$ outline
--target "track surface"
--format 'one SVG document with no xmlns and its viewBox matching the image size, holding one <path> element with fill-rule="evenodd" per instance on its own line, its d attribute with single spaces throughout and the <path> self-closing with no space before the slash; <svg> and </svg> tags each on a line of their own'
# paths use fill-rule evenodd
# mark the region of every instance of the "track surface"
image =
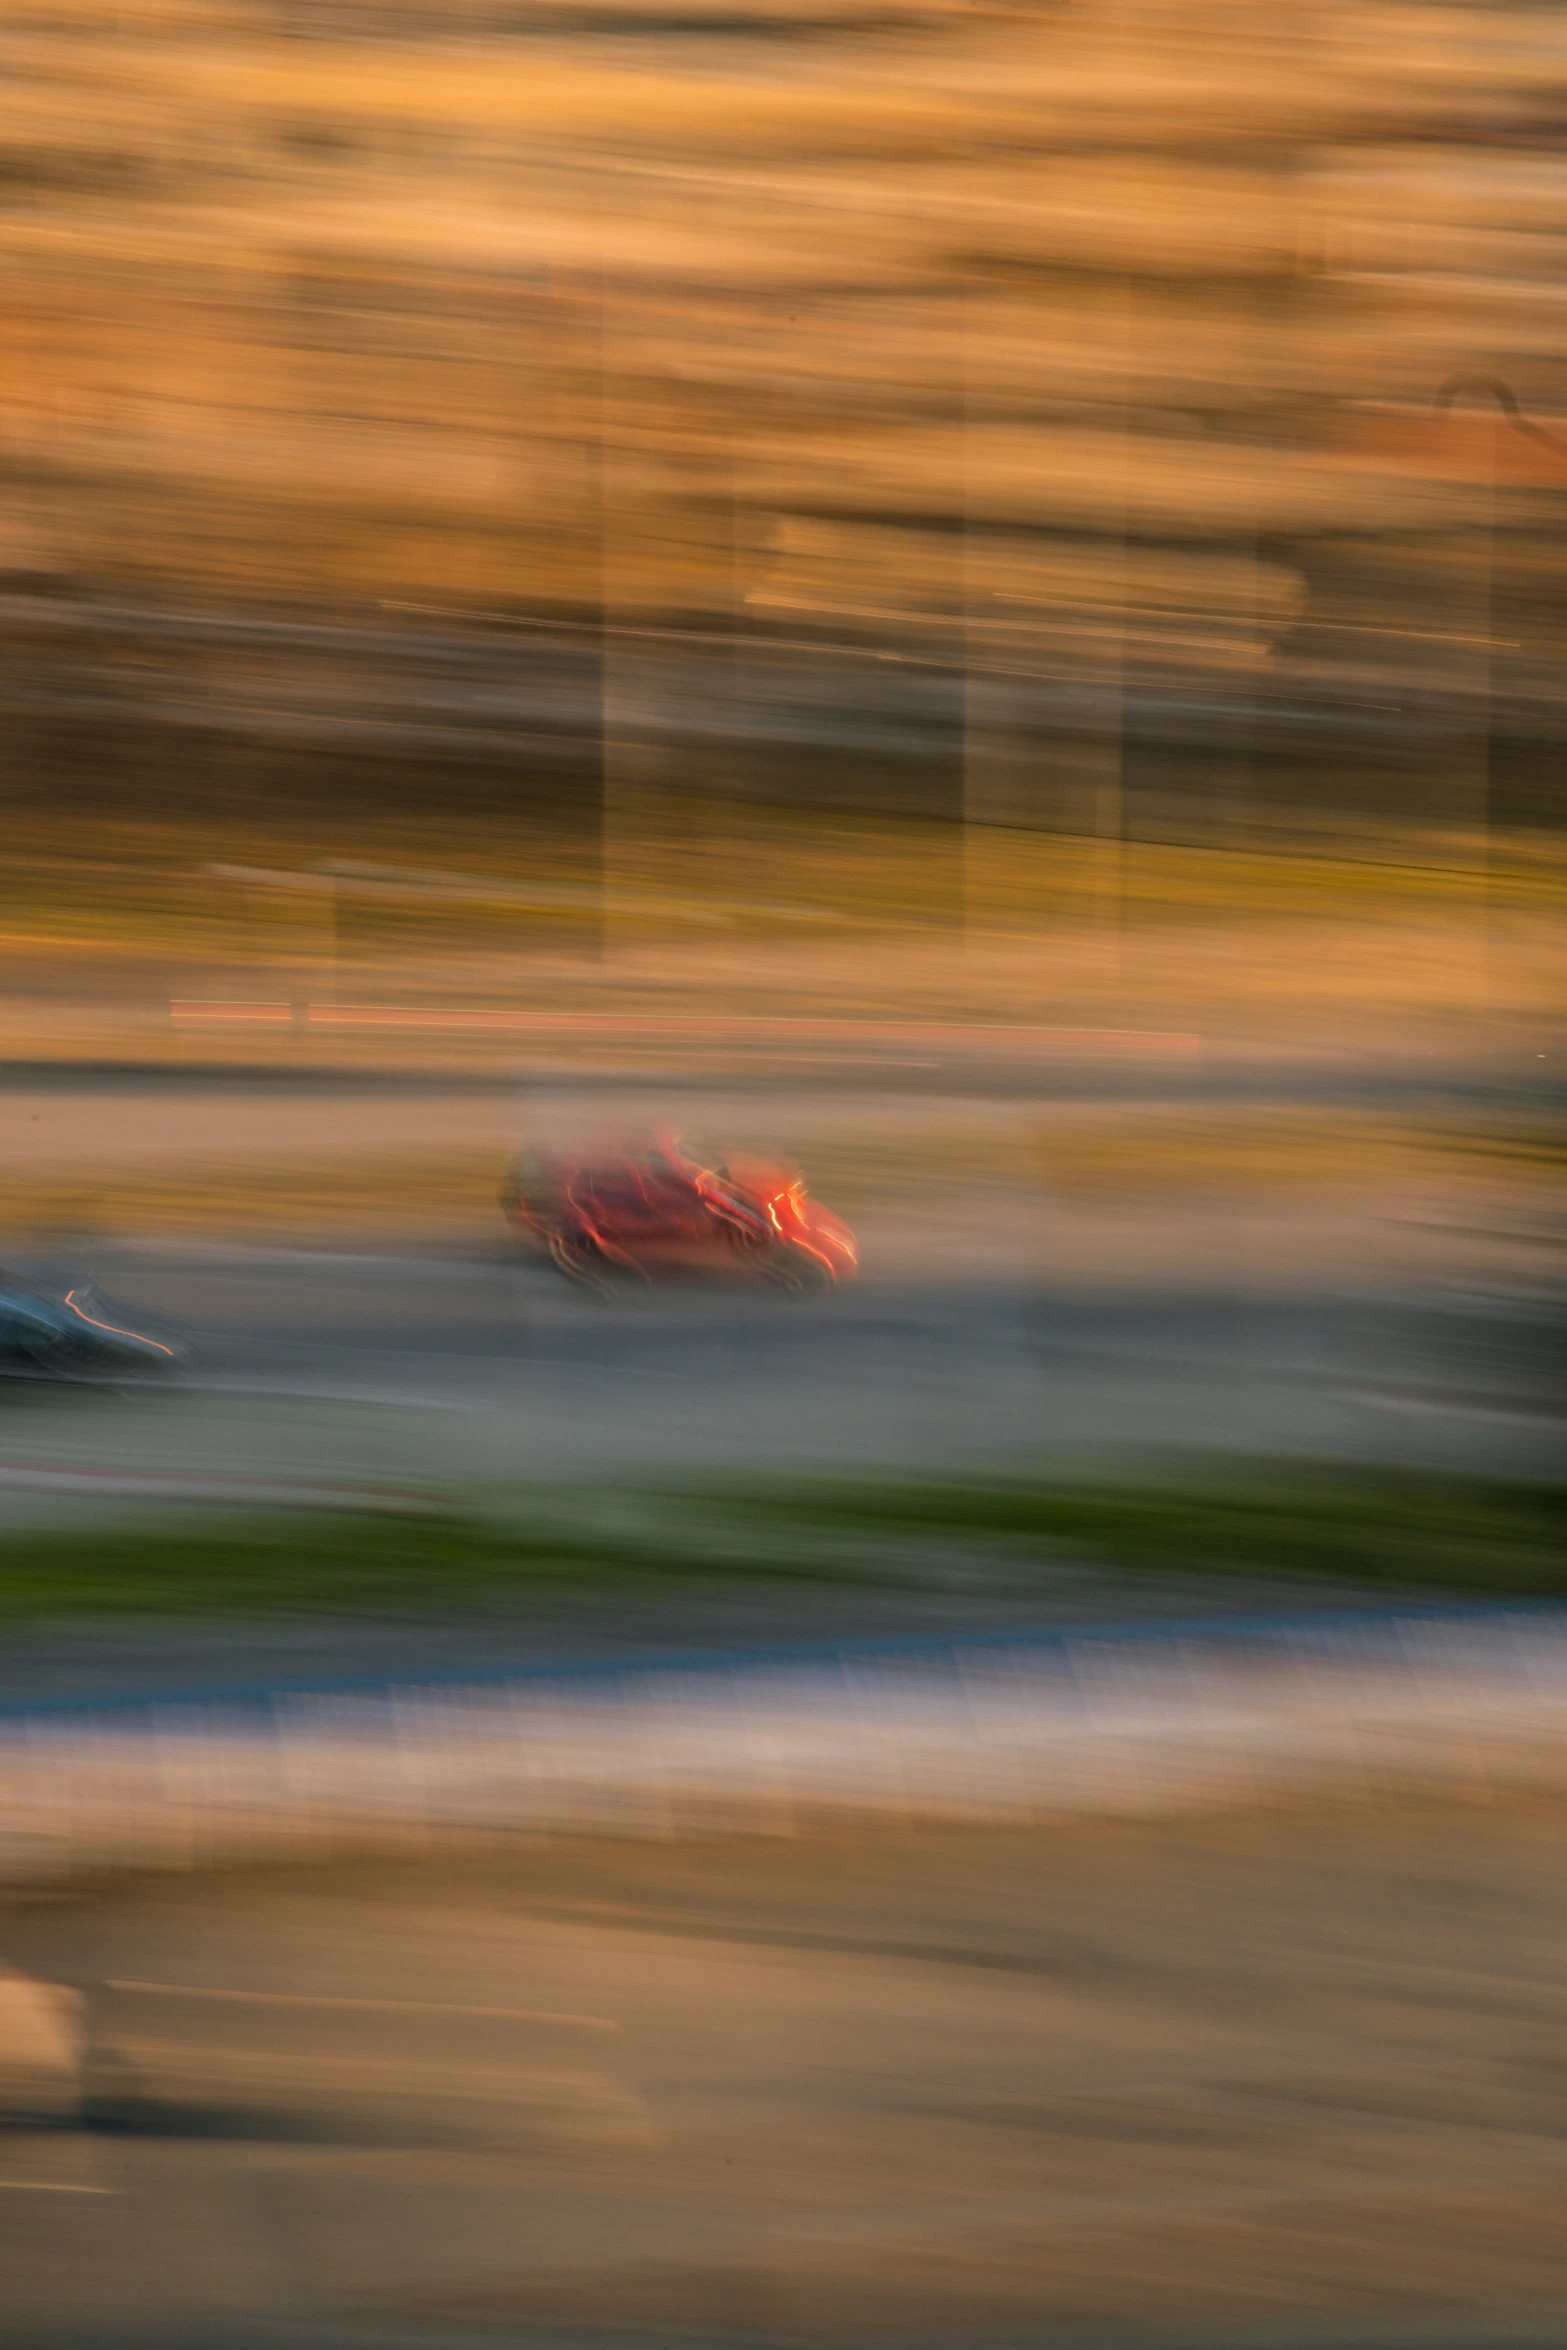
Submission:
<svg viewBox="0 0 1567 2350">
<path fill-rule="evenodd" d="M 7 1914 L 2 1945 L 15 1963 L 88 1992 L 103 2030 L 154 2035 L 144 2106 L 118 2129 L 10 2135 L 0 2150 L 1 2341 L 32 2349 L 506 2342 L 1098 2345 L 1497 2345 L 1560 2340 L 1567 2318 L 1562 1981 L 1567 1932 L 1556 1813 L 1506 1806 L 1027 1832 L 907 1832 L 890 1840 L 621 1848 L 601 1843 L 418 1867 L 149 1883 Z"/>
<path fill-rule="evenodd" d="M 83 1252 L 116 1302 L 191 1341 L 195 1360 L 165 1402 L 171 1426 L 187 1403 L 224 1396 L 402 1407 L 424 1416 L 427 1444 L 458 1473 L 518 1477 L 716 1463 L 929 1464 L 975 1458 L 1064 1457 L 1142 1444 L 1406 1458 L 1431 1448 L 1496 1452 L 1528 1437 L 1528 1416 L 1488 1410 L 1481 1375 L 1494 1337 L 1469 1314 L 1457 1336 L 1438 1311 L 1346 1285 L 1253 1282 L 1238 1232 L 1231 1278 L 1171 1283 L 1156 1295 L 1079 1283 L 1020 1252 L 1014 1270 L 872 1278 L 824 1300 L 794 1301 L 746 1284 L 636 1290 L 603 1304 L 497 1248 L 493 1256 L 92 1247 Z M 1419 1387 L 1445 1391 L 1422 1405 Z"/>
<path fill-rule="evenodd" d="M 1289 1192 L 1097 1202 L 1051 1196 L 1046 1079 L 1034 1072 L 1035 1099 L 987 1094 L 984 1070 L 899 1077 L 856 1101 L 832 1079 L 758 1066 L 751 1079 L 672 1080 L 659 1098 L 618 1081 L 505 1084 L 230 1082 L 217 1074 L 0 1088 L 0 1132 L 13 1174 L 38 1188 L 57 1178 L 97 1190 L 96 1228 L 113 1230 L 116 1185 L 129 1176 L 192 1184 L 221 1210 L 226 1182 L 252 1192 L 276 1172 L 395 1166 L 433 1146 L 500 1169 L 522 1133 L 686 1117 L 732 1144 L 836 1147 L 874 1173 L 881 1153 L 897 1179 L 881 1210 L 861 1218 L 867 1278 L 852 1291 L 805 1308 L 747 1288 L 662 1291 L 600 1306 L 523 1266 L 476 1224 L 464 1256 L 433 1240 L 353 1242 L 313 1253 L 78 1244 L 70 1248 L 132 1312 L 185 1327 L 198 1352 L 187 1392 L 404 1407 L 429 1421 L 411 1442 L 420 1464 L 489 1479 L 733 1461 L 898 1463 L 1014 1453 L 1069 1456 L 1139 1443 L 1401 1456 L 1424 1441 L 1409 1414 L 1394 1428 L 1361 1390 L 1416 1385 L 1430 1336 L 1412 1328 L 1406 1300 L 1486 1256 L 1534 1276 L 1540 1256 L 1506 1237 L 1454 1236 L 1429 1198 Z M 1280 1065 L 1243 1071 L 1244 1098 L 1260 1106 L 1349 1086 L 1393 1109 L 1423 1088 L 1452 1111 L 1477 1075 L 1539 1110 L 1556 1082 L 1549 1074 Z M 954 1133 L 983 1162 L 989 1134 L 1038 1156 L 1039 1186 L 1029 1192 L 939 1178 Z M 1102 1079 L 1154 1104 L 1166 1097 L 1160 1071 L 1062 1072 L 1061 1116 Z M 1192 1098 L 1229 1092 L 1238 1073 L 1206 1066 L 1177 1075 Z M 1436 1442 L 1504 1449 L 1514 1438 L 1452 1423 Z"/>
</svg>

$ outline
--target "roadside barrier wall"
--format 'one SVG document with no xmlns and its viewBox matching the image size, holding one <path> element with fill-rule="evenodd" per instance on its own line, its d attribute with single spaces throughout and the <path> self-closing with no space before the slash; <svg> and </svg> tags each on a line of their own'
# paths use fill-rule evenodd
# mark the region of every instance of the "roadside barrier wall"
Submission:
<svg viewBox="0 0 1567 2350">
<path fill-rule="evenodd" d="M 594 1834 L 639 1838 L 754 1832 L 792 1835 L 834 1816 L 999 1821 L 1075 1816 L 1147 1817 L 1308 1797 L 1481 1796 L 1567 1787 L 1567 1607 L 1544 1605 L 1401 1608 L 694 1656 L 439 1679 L 201 1690 L 15 1706 L 0 1711 L 0 1881 L 31 1884 L 122 1868 L 190 1868 L 376 1849 L 414 1852 L 444 1841 Z"/>
</svg>

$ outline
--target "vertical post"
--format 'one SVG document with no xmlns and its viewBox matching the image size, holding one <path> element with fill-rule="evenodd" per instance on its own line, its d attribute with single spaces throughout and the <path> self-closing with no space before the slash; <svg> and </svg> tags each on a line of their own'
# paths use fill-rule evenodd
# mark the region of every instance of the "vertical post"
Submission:
<svg viewBox="0 0 1567 2350">
<path fill-rule="evenodd" d="M 1015 824 L 1028 811 L 1019 804 L 1017 739 L 1009 729 L 1006 682 L 994 657 L 995 635 L 982 586 L 988 550 L 995 544 L 983 521 L 975 533 L 971 474 L 971 437 L 974 404 L 974 325 L 969 283 L 958 289 L 954 408 L 957 441 L 955 547 L 949 582 L 956 682 L 955 706 L 956 816 L 959 837 L 956 912 L 959 941 L 965 952 L 982 926 L 985 892 L 993 891 L 998 849 L 996 829 Z"/>
<path fill-rule="evenodd" d="M 1493 991 L 1493 929 L 1492 822 L 1495 696 L 1495 589 L 1497 524 L 1498 416 L 1493 410 L 1488 422 L 1486 475 L 1482 529 L 1482 590 L 1479 621 L 1481 673 L 1480 678 L 1481 724 L 1477 786 L 1478 845 L 1477 849 L 1480 910 L 1480 966 L 1482 1006 L 1489 1008 Z"/>
<path fill-rule="evenodd" d="M 972 634 L 970 591 L 970 452 L 969 346 L 970 314 L 966 281 L 958 289 L 957 381 L 956 398 L 958 432 L 955 613 L 959 673 L 957 727 L 959 859 L 958 916 L 960 942 L 966 950 L 972 929 L 973 835 L 978 813 L 975 766 L 983 733 L 976 708 L 972 661 Z"/>
<path fill-rule="evenodd" d="M 602 200 L 598 209 L 598 251 L 588 306 L 589 386 L 593 409 L 587 444 L 590 558 L 589 595 L 589 699 L 594 711 L 584 788 L 596 802 L 598 867 L 600 900 L 596 949 L 601 961 L 610 953 L 610 824 L 611 728 L 608 617 L 610 586 L 609 457 L 607 365 L 608 324 Z"/>
<path fill-rule="evenodd" d="M 1460 375 L 1448 379 L 1435 395 L 1434 412 L 1443 415 L 1462 394 L 1478 394 L 1492 406 L 1481 531 L 1481 593 L 1477 632 L 1482 666 L 1478 686 L 1481 709 L 1477 803 L 1477 858 L 1480 907 L 1482 992 L 1488 1002 L 1492 993 L 1493 911 L 1492 775 L 1494 755 L 1495 671 L 1495 578 L 1497 557 L 1499 434 L 1502 420 L 1516 432 L 1558 454 L 1567 454 L 1567 444 L 1525 416 L 1510 386 L 1498 377 Z"/>
<path fill-rule="evenodd" d="M 1123 975 L 1125 915 L 1126 811 L 1125 771 L 1127 678 L 1129 507 L 1129 429 L 1130 291 L 1124 279 L 1119 288 L 1113 345 L 1120 378 L 1113 409 L 1116 425 L 1118 476 L 1111 518 L 1111 537 L 1116 557 L 1110 573 L 1115 604 L 1110 622 L 1106 661 L 1104 738 L 1098 765 L 1095 817 L 1102 876 L 1107 969 L 1112 985 L 1119 988 Z"/>
</svg>

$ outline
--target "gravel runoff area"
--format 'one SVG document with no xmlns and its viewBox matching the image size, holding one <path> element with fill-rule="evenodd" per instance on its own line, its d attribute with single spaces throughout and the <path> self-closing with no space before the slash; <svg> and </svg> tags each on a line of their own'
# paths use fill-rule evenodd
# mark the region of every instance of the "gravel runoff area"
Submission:
<svg viewBox="0 0 1567 2350">
<path fill-rule="evenodd" d="M 92 2031 L 159 2050 L 140 2123 L 9 2133 L 0 2193 L 4 2350 L 463 2350 L 482 2345 L 862 2350 L 1449 2350 L 1545 2350 L 1567 2327 L 1561 2044 L 1567 1935 L 1559 1802 L 1352 1802 L 1187 1818 L 632 1845 L 594 1837 L 470 1859 L 119 1880 L 69 1898 L 0 1905 L 0 1947 L 19 1968 L 81 1992 Z"/>
</svg>

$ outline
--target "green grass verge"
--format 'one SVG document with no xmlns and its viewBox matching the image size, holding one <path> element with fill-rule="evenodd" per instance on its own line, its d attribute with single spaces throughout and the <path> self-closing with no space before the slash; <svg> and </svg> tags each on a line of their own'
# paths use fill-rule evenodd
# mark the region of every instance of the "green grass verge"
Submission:
<svg viewBox="0 0 1567 2350">
<path fill-rule="evenodd" d="M 398 1520 L 330 1515 L 208 1521 L 187 1530 L 15 1533 L 0 1554 L 0 1619 L 265 1613 L 447 1614 L 517 1605 L 547 1586 L 613 1587 L 660 1578 L 775 1576 L 915 1587 L 952 1582 L 1024 1596 L 1061 1564 L 1289 1577 L 1503 1595 L 1567 1596 L 1567 1490 L 1437 1478 L 1306 1477 L 1226 1474 L 1201 1481 L 1074 1486 L 1036 1482 L 785 1481 L 576 1497 L 557 1495 L 512 1504 L 512 1523 L 477 1518 Z"/>
<path fill-rule="evenodd" d="M 945 1542 L 1014 1559 L 1078 1558 L 1126 1567 L 1315 1576 L 1354 1582 L 1430 1585 L 1464 1591 L 1567 1595 L 1567 1488 L 1427 1476 L 1315 1476 L 1296 1470 L 1273 1475 L 1260 1470 L 1213 1479 L 1104 1486 L 1007 1482 L 926 1483 L 850 1481 L 810 1488 L 764 1485 L 727 1497 L 729 1513 L 759 1527 L 893 1541 Z"/>
<path fill-rule="evenodd" d="M 634 1570 L 615 1548 L 590 1538 L 497 1529 L 473 1521 L 375 1518 L 358 1515 L 290 1513 L 287 1517 L 204 1520 L 186 1530 L 15 1533 L 0 1552 L 0 1620 L 52 1619 L 75 1616 L 384 1613 L 437 1615 L 512 1603 L 534 1585 L 614 1577 Z M 644 1574 L 659 1563 L 647 1554 L 635 1562 Z"/>
</svg>

